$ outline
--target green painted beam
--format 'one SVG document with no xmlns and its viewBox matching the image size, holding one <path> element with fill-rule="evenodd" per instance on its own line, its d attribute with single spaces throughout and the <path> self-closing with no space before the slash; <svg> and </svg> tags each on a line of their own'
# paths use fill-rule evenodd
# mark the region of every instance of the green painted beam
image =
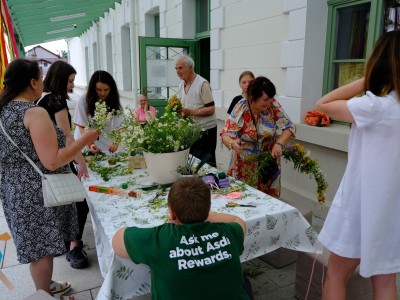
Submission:
<svg viewBox="0 0 400 300">
<path fill-rule="evenodd" d="M 121 3 L 121 0 L 53 0 L 49 1 L 37 0 L 6 0 L 7 5 L 16 30 L 16 34 L 21 37 L 21 41 L 25 46 L 42 43 L 47 40 L 67 37 L 68 38 L 79 36 L 92 26 L 93 23 L 103 17 L 105 13 L 114 8 L 117 3 Z M 54 17 L 77 14 L 82 12 L 87 14 L 85 16 L 56 22 L 49 20 Z M 68 28 L 73 28 L 74 24 L 78 28 L 69 31 L 52 34 L 47 34 L 47 32 Z"/>
</svg>

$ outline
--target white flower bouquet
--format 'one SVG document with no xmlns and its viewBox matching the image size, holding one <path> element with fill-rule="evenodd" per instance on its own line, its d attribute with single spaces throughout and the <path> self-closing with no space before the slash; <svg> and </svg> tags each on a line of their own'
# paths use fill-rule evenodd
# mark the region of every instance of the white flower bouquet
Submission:
<svg viewBox="0 0 400 300">
<path fill-rule="evenodd" d="M 201 127 L 195 123 L 193 119 L 189 117 L 182 117 L 181 114 L 175 111 L 170 111 L 157 118 L 150 119 L 146 125 L 141 125 L 135 118 L 131 109 L 126 109 L 127 113 L 125 115 L 123 128 L 121 131 L 121 144 L 132 152 L 168 153 L 181 151 L 190 148 L 201 135 L 202 131 Z"/>
</svg>

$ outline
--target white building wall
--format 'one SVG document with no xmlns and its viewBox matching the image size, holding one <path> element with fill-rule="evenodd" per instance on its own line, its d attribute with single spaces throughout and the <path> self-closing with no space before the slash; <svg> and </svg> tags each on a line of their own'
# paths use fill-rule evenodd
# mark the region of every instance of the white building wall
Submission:
<svg viewBox="0 0 400 300">
<path fill-rule="evenodd" d="M 82 45 L 82 39 L 77 37 L 74 38 L 70 39 L 69 39 L 67 43 L 70 54 L 69 57 L 69 63 L 74 67 L 77 72 L 75 79 L 75 85 L 79 87 L 80 86 L 86 86 L 87 82 L 86 81 L 86 75 L 87 77 L 85 65 L 84 49 Z"/>
<path fill-rule="evenodd" d="M 268 77 L 276 85 L 278 99 L 297 126 L 297 140 L 312 151 L 312 156 L 319 159 L 321 167 L 326 170 L 329 184 L 327 205 L 329 206 L 344 170 L 347 159 L 347 146 L 348 128 L 338 125 L 322 129 L 304 125 L 303 119 L 308 110 L 314 109 L 316 100 L 321 96 L 322 92 L 326 31 L 327 9 L 327 1 L 313 0 L 211 0 L 210 58 L 211 62 L 210 81 L 213 90 L 220 126 L 226 118 L 226 110 L 232 98 L 241 92 L 238 83 L 238 75 L 245 70 L 251 70 L 257 76 L 262 75 Z M 158 12 L 160 17 L 160 37 L 194 39 L 195 0 L 124 0 L 99 20 L 98 44 L 99 54 L 99 68 L 106 68 L 105 35 L 111 33 L 113 49 L 113 74 L 118 86 L 122 88 L 124 79 L 122 66 L 125 63 L 121 46 L 121 27 L 130 25 L 131 35 L 133 76 L 132 81 L 139 85 L 138 55 L 137 37 L 152 32 L 151 16 Z M 306 176 L 300 177 L 289 165 L 283 164 L 283 197 L 297 198 L 304 203 L 313 208 L 315 214 L 323 217 L 324 213 L 316 209 L 315 183 Z M 85 47 L 89 49 L 89 58 L 93 57 L 93 43 L 97 40 L 95 25 L 79 38 L 80 43 L 75 39 L 70 40 L 71 62 L 78 71 L 76 83 L 85 86 L 85 64 L 82 60 Z M 229 152 L 225 151 L 219 159 L 225 166 L 229 158 Z M 121 95 L 132 98 L 136 91 L 124 91 Z M 94 62 L 89 60 L 88 67 L 90 75 L 94 70 Z"/>
</svg>

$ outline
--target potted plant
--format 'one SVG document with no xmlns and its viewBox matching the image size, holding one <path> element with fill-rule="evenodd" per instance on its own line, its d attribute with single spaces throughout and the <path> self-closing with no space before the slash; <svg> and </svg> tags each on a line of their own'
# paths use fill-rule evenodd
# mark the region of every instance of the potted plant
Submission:
<svg viewBox="0 0 400 300">
<path fill-rule="evenodd" d="M 150 177 L 154 182 L 162 184 L 174 182 L 177 178 L 177 167 L 186 165 L 190 148 L 201 135 L 202 129 L 191 117 L 183 117 L 180 112 L 181 107 L 179 99 L 174 95 L 166 108 L 166 112 L 158 118 L 149 118 L 146 125 L 142 125 L 135 119 L 132 109 L 126 109 L 123 128 L 121 131 L 121 144 L 127 148 L 132 153 L 143 152 Z"/>
</svg>

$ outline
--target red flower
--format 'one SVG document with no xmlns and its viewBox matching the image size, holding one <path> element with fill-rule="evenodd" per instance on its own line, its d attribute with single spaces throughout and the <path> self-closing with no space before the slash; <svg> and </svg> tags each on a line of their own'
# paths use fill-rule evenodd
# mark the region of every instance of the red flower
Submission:
<svg viewBox="0 0 400 300">
<path fill-rule="evenodd" d="M 329 126 L 330 124 L 330 117 L 327 115 L 317 110 L 312 110 L 307 113 L 305 117 L 305 122 L 310 125 L 313 126 L 323 127 L 324 126 Z"/>
</svg>

